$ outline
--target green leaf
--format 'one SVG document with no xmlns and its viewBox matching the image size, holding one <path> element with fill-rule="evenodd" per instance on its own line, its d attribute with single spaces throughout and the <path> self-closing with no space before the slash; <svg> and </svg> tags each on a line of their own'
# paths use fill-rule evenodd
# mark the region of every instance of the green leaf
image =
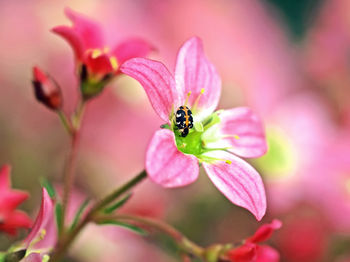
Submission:
<svg viewBox="0 0 350 262">
<path fill-rule="evenodd" d="M 133 193 L 130 193 L 128 194 L 123 198 L 119 201 L 112 205 L 106 208 L 105 208 L 103 212 L 107 214 L 109 214 L 113 212 L 117 209 L 121 207 L 131 198 L 132 194 Z"/>
<path fill-rule="evenodd" d="M 52 198 L 56 198 L 56 192 L 53 186 L 50 181 L 46 178 L 42 178 L 40 182 L 41 186 L 45 188 L 47 191 L 51 199 Z"/>
<path fill-rule="evenodd" d="M 83 212 L 88 205 L 90 201 L 90 200 L 88 197 L 81 205 L 78 210 L 75 216 L 72 224 L 71 225 L 70 230 L 73 230 L 75 228 L 79 221 Z"/>
<path fill-rule="evenodd" d="M 143 236 L 147 235 L 147 232 L 143 229 L 134 225 L 133 225 L 123 222 L 112 220 L 106 220 L 98 222 L 99 225 L 114 225 L 122 227 L 130 230 L 134 232 Z"/>
<path fill-rule="evenodd" d="M 58 229 L 58 232 L 62 232 L 63 228 L 63 224 L 64 220 L 63 215 L 62 205 L 61 203 L 57 203 L 55 207 L 56 220 Z"/>
</svg>

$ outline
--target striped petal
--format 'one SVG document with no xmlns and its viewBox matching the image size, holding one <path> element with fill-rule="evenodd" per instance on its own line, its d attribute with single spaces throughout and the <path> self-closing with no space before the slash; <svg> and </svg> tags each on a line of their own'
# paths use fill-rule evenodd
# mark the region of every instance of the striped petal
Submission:
<svg viewBox="0 0 350 262">
<path fill-rule="evenodd" d="M 261 178 L 257 171 L 249 164 L 241 159 L 229 153 L 222 151 L 213 151 L 213 152 L 206 154 L 206 156 L 218 159 L 223 159 L 232 162 L 229 164 L 224 161 L 214 161 L 210 163 L 202 163 L 209 177 L 214 184 L 231 202 L 248 210 L 259 220 L 263 217 L 266 211 L 266 197 L 263 183 Z"/>
<path fill-rule="evenodd" d="M 221 138 L 220 140 L 209 145 L 211 147 L 218 148 L 218 147 L 222 148 L 227 147 L 227 150 L 242 157 L 250 158 L 259 157 L 265 154 L 267 150 L 267 145 L 264 128 L 262 123 L 258 116 L 250 109 L 245 107 L 240 107 L 223 111 L 219 116 L 221 120 L 218 131 Z"/>
<path fill-rule="evenodd" d="M 197 112 L 193 110 L 197 117 L 196 121 L 199 121 L 205 117 L 208 116 L 214 111 L 218 104 L 221 92 L 221 80 L 213 64 L 209 62 L 204 53 L 202 42 L 198 37 L 193 37 L 184 43 L 178 54 L 175 73 L 176 84 L 185 97 L 190 91 L 189 104 L 192 108 L 197 100 Z M 202 89 L 205 91 L 201 94 Z"/>
<path fill-rule="evenodd" d="M 172 111 L 176 109 L 177 104 L 179 99 L 178 93 L 175 86 L 175 82 L 173 77 L 166 67 L 160 62 L 148 59 L 142 58 L 134 58 L 127 61 L 121 66 L 120 70 L 124 73 L 136 79 L 143 87 L 150 101 L 152 106 L 161 119 L 165 121 L 165 122 L 169 122 L 170 115 Z"/>
<path fill-rule="evenodd" d="M 157 130 L 152 139 L 146 153 L 146 170 L 150 178 L 155 182 L 165 187 L 178 187 L 187 185 L 195 181 L 199 174 L 199 170 L 198 161 L 196 157 L 192 155 L 187 155 L 179 151 L 176 146 L 173 132 L 167 129 Z"/>
</svg>

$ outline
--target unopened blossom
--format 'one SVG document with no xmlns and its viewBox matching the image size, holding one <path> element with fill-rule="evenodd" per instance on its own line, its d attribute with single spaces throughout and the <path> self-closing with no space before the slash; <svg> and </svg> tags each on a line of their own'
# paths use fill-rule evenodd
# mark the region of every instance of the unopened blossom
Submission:
<svg viewBox="0 0 350 262">
<path fill-rule="evenodd" d="M 20 204 L 28 198 L 28 194 L 25 192 L 11 189 L 10 174 L 10 168 L 7 164 L 0 169 L 0 232 L 4 232 L 11 235 L 16 235 L 18 228 L 29 228 L 32 223 L 30 219 L 26 213 L 16 209 Z"/>
<path fill-rule="evenodd" d="M 259 243 L 263 242 L 269 239 L 274 231 L 280 228 L 282 224 L 279 220 L 273 220 L 270 224 L 266 224 L 260 227 L 255 233 L 252 237 L 248 238 L 244 241 L 244 244 L 234 249 L 228 251 L 226 255 L 231 262 L 279 262 L 279 253 L 273 248 L 267 245 L 260 245 Z"/>
<path fill-rule="evenodd" d="M 40 209 L 30 233 L 23 242 L 22 247 L 24 249 L 26 249 L 26 257 L 30 256 L 33 253 L 39 253 L 42 259 L 53 249 L 57 241 L 57 232 L 55 216 L 54 211 L 54 204 L 45 188 L 42 188 L 42 200 Z M 33 256 L 33 260 L 24 260 L 27 261 L 37 261 L 37 257 Z"/>
<path fill-rule="evenodd" d="M 259 221 L 266 212 L 266 199 L 264 187 L 260 176 L 254 168 L 236 155 L 249 158 L 262 156 L 266 151 L 266 144 L 264 130 L 260 120 L 249 108 L 242 107 L 228 110 L 214 111 L 218 104 L 221 92 L 221 80 L 213 65 L 205 57 L 201 40 L 194 36 L 182 46 L 178 54 L 174 77 L 162 63 L 144 58 L 133 58 L 124 63 L 121 67 L 121 71 L 139 81 L 142 85 L 155 111 L 165 123 L 165 128 L 157 131 L 152 138 L 146 153 L 146 170 L 150 178 L 155 182 L 165 187 L 176 187 L 188 185 L 197 179 L 199 172 L 199 162 L 203 165 L 209 177 L 218 189 L 232 202 L 247 209 L 254 214 Z"/>
<path fill-rule="evenodd" d="M 52 77 L 45 73 L 39 68 L 34 66 L 33 71 L 33 81 L 32 81 L 34 89 L 34 92 L 37 100 L 42 103 L 49 108 L 53 110 L 58 110 L 62 108 L 62 105 L 63 99 L 60 87 Z"/>
<path fill-rule="evenodd" d="M 82 92 L 85 98 L 88 98 L 97 95 L 111 78 L 120 72 L 118 67 L 125 61 L 133 57 L 144 57 L 154 48 L 144 40 L 139 38 L 130 38 L 116 45 L 108 46 L 104 40 L 102 30 L 98 24 L 89 18 L 66 7 L 65 12 L 66 16 L 70 19 L 73 24 L 72 26 L 57 26 L 51 30 L 65 39 L 70 45 L 74 51 L 77 67 L 80 74 L 82 85 Z"/>
</svg>

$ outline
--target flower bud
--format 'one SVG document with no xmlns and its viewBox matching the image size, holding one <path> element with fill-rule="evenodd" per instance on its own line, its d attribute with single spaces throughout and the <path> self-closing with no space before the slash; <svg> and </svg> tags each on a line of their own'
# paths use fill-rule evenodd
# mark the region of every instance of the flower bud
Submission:
<svg viewBox="0 0 350 262">
<path fill-rule="evenodd" d="M 50 76 L 41 71 L 38 67 L 34 67 L 33 70 L 33 76 L 34 78 L 32 82 L 33 84 L 36 99 L 52 110 L 57 110 L 61 109 L 63 100 L 61 90 L 59 86 L 55 80 Z"/>
</svg>

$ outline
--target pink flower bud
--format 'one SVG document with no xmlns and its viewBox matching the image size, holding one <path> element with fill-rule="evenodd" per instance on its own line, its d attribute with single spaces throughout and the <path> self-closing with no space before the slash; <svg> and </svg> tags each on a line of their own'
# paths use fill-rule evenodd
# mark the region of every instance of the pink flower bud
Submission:
<svg viewBox="0 0 350 262">
<path fill-rule="evenodd" d="M 46 74 L 37 67 L 33 67 L 33 78 L 34 78 L 32 82 L 33 83 L 35 95 L 37 100 L 42 103 L 49 108 L 53 110 L 57 110 L 61 109 L 63 100 L 61 90 L 59 86 L 55 80 L 50 76 Z"/>
</svg>

